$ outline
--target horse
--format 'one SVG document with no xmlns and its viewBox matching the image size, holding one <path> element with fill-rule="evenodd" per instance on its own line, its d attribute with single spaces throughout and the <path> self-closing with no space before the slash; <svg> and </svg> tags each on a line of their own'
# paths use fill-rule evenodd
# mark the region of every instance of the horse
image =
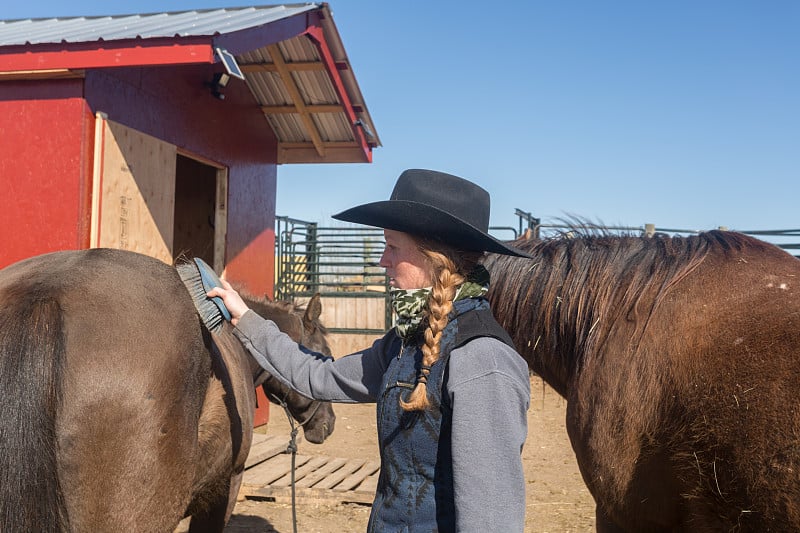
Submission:
<svg viewBox="0 0 800 533">
<path fill-rule="evenodd" d="M 517 239 L 512 244 L 533 256 L 533 260 L 490 255 L 484 262 L 493 280 L 488 296 L 498 322 L 506 328 L 529 367 L 566 400 L 566 427 L 584 482 L 596 501 L 596 527 L 598 532 L 635 531 L 800 531 L 800 261 L 776 246 L 736 232 L 711 231 L 688 237 L 613 235 L 574 229 L 574 234 L 543 239 Z"/>
<path fill-rule="evenodd" d="M 289 301 L 273 301 L 263 297 L 258 297 L 250 294 L 243 288 L 233 283 L 234 288 L 238 291 L 249 308 L 264 318 L 272 320 L 282 332 L 287 333 L 292 339 L 313 351 L 328 356 L 332 355 L 327 339 L 328 332 L 319 320 L 322 310 L 320 293 L 315 294 L 303 308 Z M 266 374 L 262 387 L 266 397 L 276 404 L 288 407 L 292 416 L 303 427 L 305 439 L 314 444 L 320 444 L 333 432 L 335 424 L 335 414 L 331 403 L 311 400 L 285 385 L 272 375 Z"/>
<path fill-rule="evenodd" d="M 191 516 L 189 531 L 221 531 L 233 511 L 251 442 L 256 379 L 263 371 L 234 336 L 230 324 L 224 323 L 221 331 L 211 334 L 202 324 L 186 288 L 174 267 L 138 253 L 107 249 L 56 252 L 27 259 L 0 270 L 0 430 L 0 531 L 173 531 L 184 516 Z"/>
</svg>

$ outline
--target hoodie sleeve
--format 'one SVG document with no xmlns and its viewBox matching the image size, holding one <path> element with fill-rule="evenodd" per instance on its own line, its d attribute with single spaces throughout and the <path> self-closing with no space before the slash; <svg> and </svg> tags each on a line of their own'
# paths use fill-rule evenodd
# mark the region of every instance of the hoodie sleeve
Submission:
<svg viewBox="0 0 800 533">
<path fill-rule="evenodd" d="M 449 397 L 453 411 L 452 432 L 452 452 L 457 531 L 488 531 L 523 532 L 526 506 L 524 473 L 521 454 L 527 434 L 527 413 L 530 402 L 530 380 L 527 364 L 512 348 L 493 338 L 484 337 L 474 339 L 451 353 L 448 384 Z"/>
<path fill-rule="evenodd" d="M 309 350 L 293 341 L 289 336 L 280 331 L 272 321 L 266 320 L 251 310 L 242 316 L 234 330 L 235 334 L 261 367 L 288 386 L 306 396 L 316 400 L 347 403 L 364 402 L 375 402 L 386 366 L 384 356 L 385 346 L 388 334 L 363 351 L 335 359 Z"/>
</svg>

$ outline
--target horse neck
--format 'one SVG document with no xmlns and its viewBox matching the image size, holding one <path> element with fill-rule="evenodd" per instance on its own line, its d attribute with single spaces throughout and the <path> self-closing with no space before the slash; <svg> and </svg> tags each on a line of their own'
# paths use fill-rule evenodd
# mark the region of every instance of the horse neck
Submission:
<svg viewBox="0 0 800 533">
<path fill-rule="evenodd" d="M 234 334 L 230 325 L 226 323 L 221 330 L 211 335 L 221 358 L 230 369 L 236 368 L 242 376 L 242 379 L 249 379 L 255 385 L 263 376 L 264 370 L 248 352 Z"/>
<path fill-rule="evenodd" d="M 494 313 L 498 321 L 510 334 L 518 351 L 526 360 L 531 370 L 539 375 L 562 396 L 566 396 L 569 380 L 575 366 L 577 340 L 581 335 L 578 324 L 567 320 L 568 313 L 564 306 L 563 293 L 567 290 L 569 269 L 557 268 L 561 254 L 547 254 L 553 257 L 538 257 L 533 261 L 495 256 L 486 264 L 491 273 L 492 281 L 488 295 Z"/>
<path fill-rule="evenodd" d="M 489 264 L 493 280 L 489 297 L 498 320 L 511 334 L 518 349 L 533 370 L 561 394 L 566 396 L 571 382 L 587 358 L 595 356 L 611 336 L 620 334 L 634 340 L 628 345 L 635 353 L 638 342 L 648 325 L 650 317 L 666 292 L 702 262 L 708 250 L 708 242 L 701 239 L 651 239 L 631 237 L 589 236 L 537 242 L 526 250 L 536 258 L 532 261 L 508 258 L 493 257 Z"/>
<path fill-rule="evenodd" d="M 274 302 L 249 296 L 242 292 L 241 296 L 249 308 L 263 318 L 270 320 L 276 324 L 281 331 L 288 334 L 296 342 L 302 342 L 303 332 L 302 316 L 291 302 L 279 301 Z"/>
<path fill-rule="evenodd" d="M 319 321 L 314 321 L 312 326 L 307 327 L 304 320 L 305 310 L 288 301 L 268 301 L 251 298 L 241 294 L 248 306 L 261 317 L 273 321 L 282 332 L 287 334 L 296 342 L 313 351 L 327 355 L 332 355 L 327 339 L 327 331 Z"/>
</svg>

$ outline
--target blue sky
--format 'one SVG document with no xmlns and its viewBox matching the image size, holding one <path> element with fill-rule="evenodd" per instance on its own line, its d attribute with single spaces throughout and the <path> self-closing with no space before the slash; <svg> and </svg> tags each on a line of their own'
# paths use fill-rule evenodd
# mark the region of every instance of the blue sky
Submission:
<svg viewBox="0 0 800 533">
<path fill-rule="evenodd" d="M 753 1 L 723 0 L 632 1 L 555 1 L 519 0 L 500 2 L 398 0 L 330 0 L 334 18 L 384 147 L 375 150 L 373 164 L 280 166 L 277 213 L 330 225 L 330 215 L 353 205 L 388 198 L 397 175 L 408 167 L 434 168 L 475 180 L 491 193 L 493 226 L 517 226 L 516 207 L 551 222 L 570 214 L 613 225 L 706 229 L 722 226 L 741 230 L 800 229 L 800 3 L 793 0 Z M 0 19 L 147 12 L 248 5 L 240 0 L 133 1 L 120 4 L 92 0 L 8 2 L 0 9 Z"/>
</svg>

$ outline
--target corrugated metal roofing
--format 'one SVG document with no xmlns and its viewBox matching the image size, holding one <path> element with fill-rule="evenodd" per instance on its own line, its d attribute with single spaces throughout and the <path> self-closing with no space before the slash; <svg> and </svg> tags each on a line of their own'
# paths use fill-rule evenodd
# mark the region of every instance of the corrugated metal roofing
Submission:
<svg viewBox="0 0 800 533">
<path fill-rule="evenodd" d="M 231 32 L 263 25 L 318 8 L 322 5 L 315 3 L 211 9 L 160 13 L 105 16 L 26 19 L 0 21 L 0 46 L 55 43 L 73 43 L 103 40 L 108 41 L 141 38 L 205 36 Z"/>
<path fill-rule="evenodd" d="M 350 118 L 355 112 L 356 121 L 365 124 L 364 133 L 371 148 L 381 145 L 327 3 L 306 3 L 117 16 L 53 18 L 0 21 L 0 46 L 32 46 L 62 43 L 66 49 L 75 44 L 98 43 L 98 49 L 106 42 L 161 38 L 210 37 L 261 27 L 268 33 L 270 23 L 314 10 L 322 10 L 321 22 L 325 43 L 336 65 L 332 67 L 326 65 L 317 45 L 304 34 L 239 54 L 235 57 L 245 74 L 247 84 L 279 141 L 279 163 L 352 162 L 363 160 L 362 144 L 357 134 L 359 127 Z M 341 97 L 332 76 L 339 79 L 347 98 Z"/>
</svg>

